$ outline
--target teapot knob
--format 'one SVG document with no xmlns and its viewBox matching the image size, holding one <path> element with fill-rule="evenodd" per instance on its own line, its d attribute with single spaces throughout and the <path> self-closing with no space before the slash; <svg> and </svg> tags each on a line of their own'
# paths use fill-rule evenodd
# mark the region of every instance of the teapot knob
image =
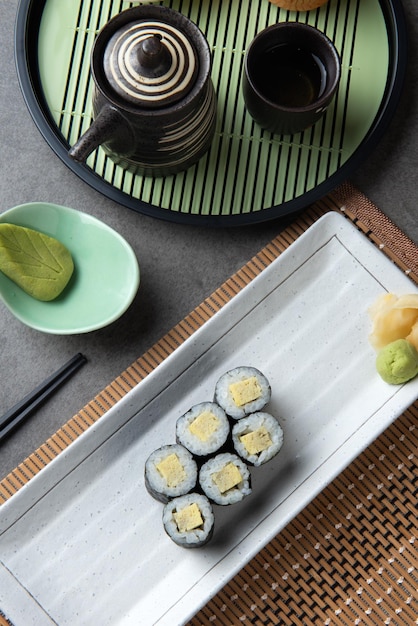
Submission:
<svg viewBox="0 0 418 626">
<path fill-rule="evenodd" d="M 172 61 L 171 56 L 167 48 L 162 41 L 162 36 L 159 34 L 153 34 L 143 40 L 138 45 L 138 61 L 140 69 L 139 73 L 145 76 L 154 78 L 165 74 L 170 68 Z"/>
<path fill-rule="evenodd" d="M 183 99 L 192 88 L 199 73 L 199 55 L 188 35 L 174 24 L 151 20 L 141 20 L 127 23 L 113 33 L 105 45 L 103 57 L 101 61 L 107 83 L 120 102 L 149 109 L 155 109 L 173 105 Z"/>
</svg>

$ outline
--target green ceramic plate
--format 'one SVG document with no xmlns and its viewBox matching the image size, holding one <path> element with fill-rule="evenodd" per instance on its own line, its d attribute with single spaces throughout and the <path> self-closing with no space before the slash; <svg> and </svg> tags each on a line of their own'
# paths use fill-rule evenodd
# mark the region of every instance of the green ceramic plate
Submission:
<svg viewBox="0 0 418 626">
<path fill-rule="evenodd" d="M 176 176 L 154 179 L 133 175 L 113 163 L 100 147 L 84 164 L 74 163 L 68 156 L 68 149 L 91 124 L 92 108 L 92 81 L 90 75 L 90 53 L 98 32 L 114 15 L 138 3 L 121 0 L 21 0 L 16 25 L 16 54 L 19 78 L 29 109 L 42 133 L 60 158 L 83 180 L 110 198 L 139 212 L 177 222 L 214 226 L 234 226 L 259 222 L 296 213 L 332 190 L 358 167 L 376 145 L 392 116 L 400 95 L 406 62 L 406 32 L 401 0 L 330 0 L 318 10 L 302 13 L 280 10 L 268 0 L 163 0 L 163 4 L 180 11 L 196 23 L 207 37 L 213 57 L 212 77 L 218 100 L 218 124 L 210 151 L 194 166 Z M 301 21 L 317 27 L 333 40 L 341 57 L 342 73 L 339 90 L 325 117 L 307 131 L 292 136 L 278 137 L 260 129 L 246 112 L 241 91 L 242 66 L 245 50 L 258 31 L 277 21 Z"/>
<path fill-rule="evenodd" d="M 48 203 L 33 202 L 21 205 L 1 213 L 0 222 L 14 224 L 38 230 L 59 240 L 67 247 L 72 254 L 75 268 L 69 283 L 58 298 L 49 302 L 41 302 L 28 295 L 12 281 L 0 272 L 0 296 L 12 313 L 23 323 L 35 329 L 49 333 L 64 335 L 90 332 L 107 325 L 119 318 L 128 308 L 138 290 L 140 273 L 136 257 L 131 247 L 119 234 L 99 220 L 76 210 Z"/>
</svg>

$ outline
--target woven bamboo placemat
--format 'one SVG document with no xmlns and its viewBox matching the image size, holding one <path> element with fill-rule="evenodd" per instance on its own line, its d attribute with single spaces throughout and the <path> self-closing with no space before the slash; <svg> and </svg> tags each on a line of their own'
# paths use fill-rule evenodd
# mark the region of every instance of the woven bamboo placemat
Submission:
<svg viewBox="0 0 418 626">
<path fill-rule="evenodd" d="M 190 622 L 188 626 L 251 624 L 259 626 L 277 624 L 308 626 L 312 624 L 337 625 L 351 624 L 410 626 L 418 623 L 418 528 L 417 513 L 418 479 L 418 400 L 407 410 L 371 445 L 236 575 Z M 12 472 L 0 482 L 0 504 L 6 501 L 149 373 L 217 311 L 261 272 L 322 215 L 329 211 L 341 212 L 350 220 L 414 281 L 418 283 L 418 247 L 366 197 L 349 183 L 344 183 L 331 194 L 308 208 L 260 252 L 149 350 L 129 367 Z M 0 608 L 0 626 L 9 625 Z"/>
</svg>

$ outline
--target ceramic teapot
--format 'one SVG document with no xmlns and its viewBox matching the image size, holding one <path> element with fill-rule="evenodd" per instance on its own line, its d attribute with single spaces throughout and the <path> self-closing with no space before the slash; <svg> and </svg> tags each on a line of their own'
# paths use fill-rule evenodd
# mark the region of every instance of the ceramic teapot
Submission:
<svg viewBox="0 0 418 626">
<path fill-rule="evenodd" d="M 108 22 L 96 37 L 91 56 L 91 73 L 94 81 L 93 98 L 93 123 L 68 153 L 75 161 L 84 162 L 93 151 L 101 145 L 112 160 L 129 170 L 147 176 L 167 176 L 182 171 L 198 161 L 210 147 L 216 125 L 216 98 L 211 78 L 211 56 L 208 43 L 198 26 L 178 12 L 162 6 L 144 5 L 123 11 Z"/>
</svg>

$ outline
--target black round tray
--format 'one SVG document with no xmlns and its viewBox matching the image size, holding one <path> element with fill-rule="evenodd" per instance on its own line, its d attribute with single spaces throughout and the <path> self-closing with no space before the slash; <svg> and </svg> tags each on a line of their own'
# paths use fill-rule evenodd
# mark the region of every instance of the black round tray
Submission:
<svg viewBox="0 0 418 626">
<path fill-rule="evenodd" d="M 354 171 L 375 147 L 395 112 L 403 84 L 407 58 L 407 35 L 401 0 L 373 0 L 362 4 L 361 0 L 331 0 L 320 9 L 306 13 L 292 13 L 278 9 L 266 0 L 211 0 L 192 0 L 179 4 L 174 0 L 165 4 L 184 13 L 199 25 L 207 37 L 213 53 L 213 80 L 218 96 L 218 127 L 210 152 L 188 171 L 166 179 L 145 179 L 121 170 L 99 148 L 86 164 L 75 163 L 68 155 L 68 149 L 89 125 L 91 118 L 89 61 L 91 48 L 98 30 L 116 13 L 134 4 L 118 0 L 21 0 L 18 8 L 15 32 L 15 47 L 18 76 L 27 106 L 42 135 L 61 160 L 84 181 L 109 198 L 139 213 L 180 223 L 214 226 L 236 226 L 256 223 L 297 213 L 331 191 Z M 276 137 L 258 128 L 249 117 L 243 105 L 240 89 L 243 53 L 255 34 L 270 23 L 284 20 L 306 22 L 318 27 L 333 39 L 341 55 L 343 69 L 339 94 L 323 119 L 310 129 L 291 138 Z M 58 40 L 67 53 L 49 54 L 49 50 Z M 375 81 L 371 57 L 380 77 Z M 376 53 L 373 36 L 383 53 Z M 61 85 L 53 95 L 55 82 Z M 64 75 L 67 80 L 55 79 Z"/>
</svg>

